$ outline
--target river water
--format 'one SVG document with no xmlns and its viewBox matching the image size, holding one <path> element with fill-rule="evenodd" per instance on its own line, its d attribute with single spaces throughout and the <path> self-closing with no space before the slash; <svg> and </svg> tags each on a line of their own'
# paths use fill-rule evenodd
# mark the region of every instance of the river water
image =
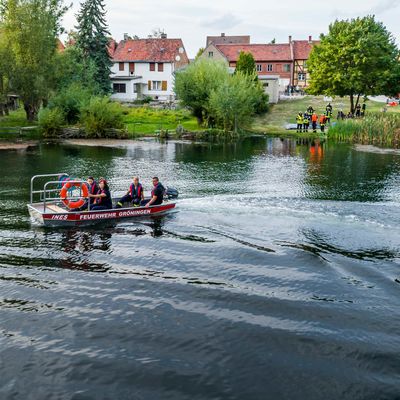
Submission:
<svg viewBox="0 0 400 400">
<path fill-rule="evenodd" d="M 81 400 L 136 399 L 400 399 L 400 188 L 400 154 L 359 150 L 347 145 L 328 143 L 299 143 L 295 141 L 254 137 L 231 144 L 161 143 L 151 140 L 127 143 L 118 148 L 44 144 L 22 152 L 0 151 L 0 399 L 77 399 Z M 148 190 L 151 176 L 159 175 L 162 183 L 177 187 L 181 194 L 177 212 L 165 217 L 82 229 L 46 229 L 32 225 L 26 209 L 31 175 L 52 172 L 67 172 L 76 177 L 91 175 L 108 177 L 113 191 L 122 194 L 128 186 L 132 175 L 139 174 Z"/>
</svg>

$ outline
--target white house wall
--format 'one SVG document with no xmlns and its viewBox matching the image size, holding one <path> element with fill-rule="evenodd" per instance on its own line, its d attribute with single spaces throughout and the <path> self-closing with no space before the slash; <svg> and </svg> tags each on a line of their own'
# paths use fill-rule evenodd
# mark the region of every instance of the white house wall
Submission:
<svg viewBox="0 0 400 400">
<path fill-rule="evenodd" d="M 159 72 L 157 62 L 156 64 L 155 71 L 150 71 L 150 63 L 146 62 L 135 62 L 135 72 L 130 75 L 129 68 L 129 62 L 124 62 L 124 71 L 119 71 L 119 63 L 117 62 L 111 67 L 112 74 L 111 78 L 113 83 L 126 83 L 127 93 L 114 93 L 112 96 L 113 99 L 123 101 L 131 101 L 136 100 L 137 95 L 134 91 L 134 84 L 141 84 L 142 92 L 142 96 L 150 96 L 154 98 L 158 97 L 159 100 L 169 100 L 175 97 L 173 88 L 174 86 L 174 63 L 163 63 L 164 71 Z M 167 81 L 167 91 L 159 90 L 148 90 L 148 81 Z M 138 77 L 138 79 L 124 81 L 120 79 L 124 77 Z M 116 77 L 120 78 L 117 80 L 112 79 Z"/>
</svg>

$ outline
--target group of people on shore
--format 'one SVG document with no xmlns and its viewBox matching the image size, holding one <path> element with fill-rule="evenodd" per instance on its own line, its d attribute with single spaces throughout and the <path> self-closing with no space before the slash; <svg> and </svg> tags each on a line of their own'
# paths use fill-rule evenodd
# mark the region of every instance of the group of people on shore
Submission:
<svg viewBox="0 0 400 400">
<path fill-rule="evenodd" d="M 318 123 L 322 133 L 324 133 L 326 126 L 331 124 L 331 121 L 333 113 L 333 108 L 330 102 L 326 107 L 325 112 L 320 115 L 317 114 L 314 108 L 310 105 L 304 113 L 300 112 L 296 115 L 297 132 L 300 133 L 309 131 L 310 126 L 312 126 L 313 133 L 317 132 Z M 366 108 L 366 103 L 356 105 L 354 114 L 350 112 L 346 115 L 341 108 L 337 115 L 337 119 L 340 120 L 356 118 L 360 118 L 365 116 Z"/>
<path fill-rule="evenodd" d="M 326 107 L 326 111 L 320 116 L 316 113 L 315 109 L 310 105 L 304 113 L 299 112 L 296 118 L 297 128 L 298 133 L 304 132 L 308 132 L 311 124 L 314 133 L 317 133 L 318 122 L 322 133 L 325 132 L 325 126 L 330 124 L 333 111 L 333 106 L 329 103 Z"/>
<path fill-rule="evenodd" d="M 122 208 L 126 204 L 136 207 L 148 207 L 162 204 L 164 196 L 165 189 L 160 182 L 158 177 L 153 177 L 152 180 L 153 188 L 151 194 L 151 198 L 145 199 L 143 187 L 139 180 L 139 177 L 135 176 L 133 179 L 128 191 L 116 204 L 116 208 Z M 92 211 L 98 211 L 112 209 L 113 207 L 112 199 L 109 186 L 107 180 L 101 177 L 98 184 L 91 175 L 87 180 L 87 185 L 89 193 L 85 205 L 74 211 L 85 211 L 89 209 Z"/>
</svg>

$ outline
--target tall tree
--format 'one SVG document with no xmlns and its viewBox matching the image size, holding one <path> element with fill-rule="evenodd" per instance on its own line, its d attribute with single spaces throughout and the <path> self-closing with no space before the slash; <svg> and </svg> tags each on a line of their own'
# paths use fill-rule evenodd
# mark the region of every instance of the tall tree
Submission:
<svg viewBox="0 0 400 400">
<path fill-rule="evenodd" d="M 308 63 L 311 80 L 309 93 L 318 95 L 323 94 L 333 96 L 350 96 L 351 112 L 353 112 L 359 103 L 361 96 L 376 95 L 394 95 L 400 91 L 400 76 L 399 51 L 392 36 L 382 23 L 376 21 L 372 15 L 367 17 L 341 21 L 336 21 L 330 25 L 328 35 L 321 35 L 321 43 L 315 47 L 311 53 Z"/>
<path fill-rule="evenodd" d="M 86 0 L 81 4 L 81 8 L 77 16 L 78 25 L 77 28 L 78 29 L 76 45 L 85 59 L 93 62 L 96 68 L 95 78 L 102 92 L 108 94 L 111 90 L 111 83 L 110 79 L 112 62 L 109 55 L 108 46 L 110 39 L 110 35 L 105 18 L 106 14 L 104 0 Z"/>
<path fill-rule="evenodd" d="M 254 57 L 251 53 L 247 52 L 241 51 L 236 65 L 236 72 L 239 72 L 245 75 L 249 75 L 253 76 L 256 81 L 258 78 L 256 72 L 256 63 Z"/>
<path fill-rule="evenodd" d="M 8 51 L 7 57 L 12 61 L 8 74 L 8 80 L 13 89 L 20 97 L 25 109 L 28 121 L 32 121 L 36 119 L 41 104 L 47 101 L 54 82 L 54 73 L 57 44 L 56 40 L 61 30 L 60 21 L 66 10 L 62 0 L 2 0 L 1 5 L 1 16 L 3 25 L 2 38 Z"/>
</svg>

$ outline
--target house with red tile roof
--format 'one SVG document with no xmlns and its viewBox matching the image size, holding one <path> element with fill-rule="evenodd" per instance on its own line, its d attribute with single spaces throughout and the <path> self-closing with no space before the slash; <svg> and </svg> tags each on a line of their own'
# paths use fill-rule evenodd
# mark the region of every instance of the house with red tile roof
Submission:
<svg viewBox="0 0 400 400">
<path fill-rule="evenodd" d="M 256 68 L 259 79 L 264 85 L 266 92 L 269 94 L 271 102 L 278 102 L 279 94 L 285 92 L 289 86 L 293 86 L 301 90 L 308 86 L 309 82 L 307 67 L 307 62 L 310 53 L 314 45 L 318 44 L 318 41 L 313 41 L 311 37 L 307 40 L 294 41 L 290 36 L 288 43 L 278 44 L 252 44 L 246 43 L 226 44 L 210 43 L 203 53 L 202 57 L 218 60 L 226 62 L 233 72 L 236 67 L 240 52 L 249 52 L 254 56 L 256 63 Z"/>
<path fill-rule="evenodd" d="M 293 74 L 292 78 L 291 83 L 294 87 L 298 87 L 299 89 L 303 89 L 309 86 L 310 79 L 308 71 L 307 64 L 308 59 L 313 47 L 321 42 L 312 39 L 312 36 L 309 36 L 308 40 L 292 40 L 289 38 L 291 45 L 293 53 Z"/>
<path fill-rule="evenodd" d="M 114 46 L 115 48 L 109 51 L 113 62 L 111 79 L 113 88 L 113 99 L 125 102 L 131 102 L 149 96 L 157 100 L 164 101 L 174 100 L 175 96 L 173 85 L 174 85 L 174 75 L 177 70 L 183 68 L 189 64 L 189 60 L 182 39 L 169 39 L 164 35 L 160 38 L 136 39 L 127 38 Z"/>
</svg>

